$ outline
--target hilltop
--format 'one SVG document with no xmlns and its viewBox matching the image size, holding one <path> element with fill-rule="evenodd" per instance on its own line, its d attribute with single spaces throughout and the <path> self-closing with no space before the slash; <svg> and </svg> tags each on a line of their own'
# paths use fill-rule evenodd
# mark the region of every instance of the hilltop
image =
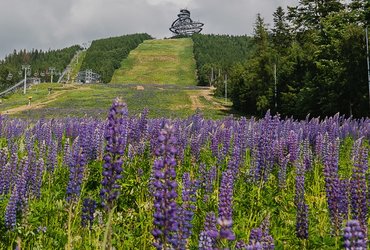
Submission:
<svg viewBox="0 0 370 250">
<path fill-rule="evenodd" d="M 215 118 L 227 115 L 229 111 L 222 99 L 213 98 L 213 90 L 207 87 L 198 87 L 196 81 L 195 60 L 193 54 L 193 43 L 190 38 L 157 40 L 150 39 L 144 40 L 139 45 L 140 39 L 133 42 L 133 36 L 124 36 L 122 37 L 105 39 L 96 41 L 86 50 L 78 51 L 68 66 L 71 70 L 70 74 L 71 78 L 79 71 L 90 67 L 95 72 L 101 73 L 106 67 L 106 63 L 115 63 L 120 60 L 112 51 L 123 51 L 120 65 L 114 72 L 111 83 L 89 84 L 67 84 L 46 83 L 34 85 L 29 89 L 26 96 L 20 91 L 4 98 L 0 108 L 1 112 L 14 116 L 30 118 L 47 117 L 84 116 L 105 117 L 112 100 L 117 96 L 121 96 L 128 105 L 131 113 L 139 113 L 145 108 L 149 108 L 149 117 L 185 117 L 193 114 L 198 110 L 202 111 L 206 117 Z M 121 44 L 131 43 L 130 51 L 127 46 L 120 47 L 115 44 L 118 40 Z M 28 105 L 28 99 L 32 95 L 31 106 Z M 102 78 L 109 79 L 109 73 Z"/>
<path fill-rule="evenodd" d="M 113 83 L 135 83 L 146 84 L 150 83 L 163 84 L 170 84 L 189 85 L 193 86 L 196 85 L 195 62 L 193 55 L 193 43 L 191 38 L 183 38 L 181 39 L 148 40 L 139 45 L 137 49 L 133 50 L 126 59 L 123 60 L 120 68 L 115 71 L 111 81 Z"/>
</svg>

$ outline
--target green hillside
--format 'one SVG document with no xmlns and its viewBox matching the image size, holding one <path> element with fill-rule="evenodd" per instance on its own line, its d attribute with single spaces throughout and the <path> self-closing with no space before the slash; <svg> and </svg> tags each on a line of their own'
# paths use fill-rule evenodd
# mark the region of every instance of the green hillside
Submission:
<svg viewBox="0 0 370 250">
<path fill-rule="evenodd" d="M 88 49 L 84 60 L 81 66 L 81 70 L 91 69 L 95 72 L 101 75 L 102 81 L 106 83 L 111 81 L 112 76 L 115 69 L 119 68 L 121 61 L 127 57 L 131 50 L 135 49 L 139 44 L 148 39 L 152 39 L 152 37 L 145 33 L 141 33 L 143 34 L 139 34 L 123 35 L 124 36 L 106 38 L 104 39 L 94 40 L 91 45 Z"/>
<path fill-rule="evenodd" d="M 213 89 L 196 86 L 195 61 L 193 55 L 193 41 L 189 38 L 182 39 L 146 40 L 135 49 L 130 52 L 127 58 L 120 61 L 120 68 L 115 71 L 111 84 L 55 84 L 45 83 L 32 86 L 24 96 L 21 89 L 12 94 L 2 98 L 0 105 L 0 113 L 12 116 L 29 118 L 52 117 L 81 116 L 106 117 L 106 113 L 113 99 L 118 96 L 122 97 L 129 107 L 131 113 L 139 113 L 145 108 L 149 108 L 149 117 L 186 117 L 193 114 L 199 110 L 208 118 L 218 118 L 229 114 L 229 108 L 224 105 L 223 100 L 212 98 Z M 140 41 L 135 39 L 137 35 L 124 37 L 103 39 L 95 41 L 87 51 L 82 51 L 72 59 L 69 65 L 71 69 L 70 78 L 74 78 L 78 71 L 87 68 L 91 68 L 96 72 L 113 63 L 117 63 L 119 56 L 113 56 L 115 51 L 120 51 L 122 56 L 130 50 L 127 49 Z M 28 103 L 28 97 L 33 97 L 30 107 Z M 50 94 L 48 88 L 52 89 Z M 128 45 L 129 40 L 132 44 Z"/>
<path fill-rule="evenodd" d="M 161 84 L 176 84 L 185 86 L 192 85 L 196 85 L 195 65 L 195 61 L 193 57 L 193 41 L 189 38 L 185 38 L 181 39 L 148 40 L 139 45 L 135 50 L 131 51 L 127 59 L 123 60 L 120 68 L 115 71 L 111 83 L 135 83 L 146 84 L 150 83 Z"/>
<path fill-rule="evenodd" d="M 212 90 L 208 88 L 203 88 L 195 86 L 164 85 L 148 84 L 144 85 L 136 84 L 57 84 L 44 83 L 32 86 L 24 96 L 21 90 L 3 99 L 0 105 L 0 114 L 7 114 L 12 116 L 36 119 L 42 117 L 47 117 L 88 116 L 104 118 L 107 116 L 107 111 L 111 105 L 113 99 L 118 96 L 122 97 L 127 104 L 132 115 L 140 112 L 145 108 L 149 108 L 149 117 L 186 117 L 193 114 L 198 110 L 202 112 L 206 118 L 219 118 L 229 114 L 228 108 L 224 105 L 223 101 L 212 97 Z M 32 101 L 31 106 L 28 106 L 28 97 L 32 95 Z M 52 88 L 51 94 L 47 93 L 49 88 Z"/>
</svg>

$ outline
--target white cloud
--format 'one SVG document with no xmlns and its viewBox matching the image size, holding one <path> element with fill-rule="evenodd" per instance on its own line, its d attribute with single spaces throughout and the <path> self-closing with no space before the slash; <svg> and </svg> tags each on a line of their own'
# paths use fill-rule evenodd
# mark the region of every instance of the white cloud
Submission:
<svg viewBox="0 0 370 250">
<path fill-rule="evenodd" d="M 257 13 L 261 13 L 267 22 L 271 22 L 274 10 L 280 5 L 284 6 L 295 4 L 296 0 L 168 0 L 46 0 L 0 0 L 0 59 L 15 49 L 30 49 L 35 48 L 39 49 L 60 48 L 100 38 L 140 32 L 145 32 L 157 38 L 168 37 L 172 35 L 168 28 L 177 17 L 180 8 L 186 8 L 190 10 L 192 19 L 201 21 L 205 24 L 203 33 L 252 34 L 253 24 Z"/>
</svg>

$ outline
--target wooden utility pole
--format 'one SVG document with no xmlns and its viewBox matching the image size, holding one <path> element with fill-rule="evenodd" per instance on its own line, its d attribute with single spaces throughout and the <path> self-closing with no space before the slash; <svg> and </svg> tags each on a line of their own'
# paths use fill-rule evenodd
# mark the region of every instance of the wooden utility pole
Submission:
<svg viewBox="0 0 370 250">
<path fill-rule="evenodd" d="M 369 46 L 368 31 L 368 26 L 366 26 L 366 40 L 367 56 L 367 61 L 368 77 L 368 86 L 369 90 L 368 88 L 369 94 L 369 110 L 370 108 L 370 70 L 369 55 Z"/>
</svg>

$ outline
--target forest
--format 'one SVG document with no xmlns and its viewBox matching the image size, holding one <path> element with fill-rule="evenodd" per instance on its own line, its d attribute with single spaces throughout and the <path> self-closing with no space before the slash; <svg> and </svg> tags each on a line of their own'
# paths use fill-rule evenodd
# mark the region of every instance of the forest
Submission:
<svg viewBox="0 0 370 250">
<path fill-rule="evenodd" d="M 303 118 L 308 114 L 325 117 L 339 112 L 344 115 L 349 116 L 360 117 L 369 115 L 368 79 L 367 74 L 365 32 L 365 28 L 369 23 L 369 13 L 370 3 L 364 0 L 351 0 L 345 4 L 337 0 L 320 1 L 300 0 L 297 6 L 284 8 L 278 7 L 273 14 L 273 25 L 268 25 L 259 13 L 256 18 L 252 40 L 254 44 L 253 49 L 247 51 L 240 49 L 238 53 L 233 53 L 229 46 L 224 46 L 215 42 L 216 38 L 212 36 L 193 36 L 199 77 L 199 84 L 207 84 L 207 72 L 210 77 L 210 70 L 205 68 L 217 63 L 221 64 L 222 71 L 219 78 L 217 73 L 213 83 L 217 88 L 216 94 L 224 97 L 224 74 L 228 73 L 228 90 L 234 109 L 244 115 L 250 115 L 263 116 L 267 110 L 286 116 L 292 116 L 296 118 Z M 244 43 L 246 48 L 251 48 L 250 41 L 246 36 Z M 199 40 L 207 38 L 209 42 L 201 41 L 204 47 L 200 49 Z M 204 55 L 200 56 L 197 50 L 201 50 Z M 231 58 L 232 64 L 228 61 L 227 57 Z M 210 48 L 206 48 L 207 44 L 211 44 Z M 229 43 L 233 43 L 231 38 Z M 223 50 L 228 47 L 227 51 Z"/>
<path fill-rule="evenodd" d="M 112 37 L 93 41 L 90 47 L 88 48 L 86 56 L 81 67 L 82 70 L 88 69 L 92 69 L 96 73 L 100 74 L 103 82 L 108 83 L 111 79 L 115 70 L 119 68 L 123 59 L 127 57 L 130 51 L 134 49 L 141 43 L 145 40 L 152 39 L 150 35 L 145 33 L 141 34 L 124 35 L 117 37 Z"/>
<path fill-rule="evenodd" d="M 248 36 L 217 35 L 213 34 L 194 34 L 192 38 L 194 45 L 194 56 L 196 61 L 196 65 L 199 85 L 209 85 L 215 82 L 220 77 L 222 72 L 222 79 L 224 73 L 228 72 L 235 63 L 244 62 L 252 56 L 254 46 L 253 39 Z"/>
<path fill-rule="evenodd" d="M 7 55 L 4 59 L 0 61 L 0 90 L 4 90 L 23 79 L 24 75 L 24 71 L 22 69 L 22 65 L 30 65 L 30 70 L 27 71 L 28 76 L 40 77 L 42 81 L 50 82 L 51 80 L 49 69 L 51 67 L 55 68 L 54 74 L 57 75 L 65 69 L 77 51 L 81 49 L 80 45 L 75 45 L 70 47 L 62 49 L 44 51 L 36 49 L 29 51 L 24 49 L 18 51 L 14 50 L 12 54 Z M 54 82 L 58 77 L 54 77 Z"/>
</svg>

